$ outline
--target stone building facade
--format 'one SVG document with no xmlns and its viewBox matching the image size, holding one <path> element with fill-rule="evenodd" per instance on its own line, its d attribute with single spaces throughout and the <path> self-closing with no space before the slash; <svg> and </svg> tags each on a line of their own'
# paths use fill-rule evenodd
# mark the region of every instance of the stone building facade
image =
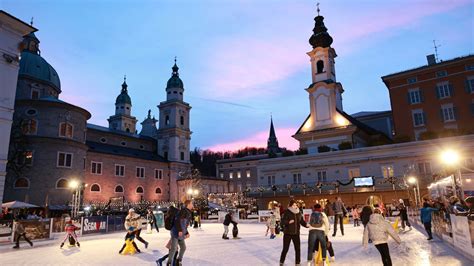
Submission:
<svg viewBox="0 0 474 266">
<path fill-rule="evenodd" d="M 191 132 L 189 128 L 189 111 L 191 107 L 183 101 L 183 84 L 179 76 L 176 61 L 168 86 L 174 84 L 173 89 L 180 92 L 180 97 L 166 100 L 160 104 L 168 107 L 160 109 L 160 117 L 166 117 L 167 112 L 178 110 L 185 118 L 178 117 L 177 123 L 160 124 L 156 129 L 157 119 L 151 117 L 151 109 L 143 122 L 140 134 L 136 130 L 137 119 L 132 115 L 132 102 L 128 92 L 128 85 L 124 79 L 120 93 L 116 99 L 114 114 L 108 119 L 109 128 L 86 123 L 91 116 L 87 110 L 58 99 L 62 90 L 58 73 L 39 53 L 39 40 L 33 32 L 23 37 L 19 74 L 15 102 L 15 108 L 9 155 L 10 162 L 5 185 L 5 200 L 22 200 L 41 206 L 49 206 L 53 208 L 66 208 L 72 197 L 71 181 L 77 181 L 82 191 L 83 202 L 106 201 L 114 197 L 123 197 L 125 201 L 134 202 L 142 200 L 153 201 L 178 200 L 177 180 L 180 172 L 190 168 L 189 157 L 189 143 Z M 165 148 L 159 140 L 168 140 L 170 137 L 180 141 L 169 141 Z M 176 152 L 164 157 L 163 151 L 179 151 L 183 156 Z"/>
<path fill-rule="evenodd" d="M 9 143 L 14 111 L 14 103 L 17 83 L 17 79 L 19 68 L 19 58 L 21 50 L 18 48 L 23 36 L 37 30 L 30 25 L 5 12 L 0 9 L 0 55 L 1 53 L 0 68 L 1 92 L 0 101 L 0 132 L 2 132 L 0 139 L 0 204 L 1 206 L 4 192 L 6 171 L 7 167 Z"/>
</svg>

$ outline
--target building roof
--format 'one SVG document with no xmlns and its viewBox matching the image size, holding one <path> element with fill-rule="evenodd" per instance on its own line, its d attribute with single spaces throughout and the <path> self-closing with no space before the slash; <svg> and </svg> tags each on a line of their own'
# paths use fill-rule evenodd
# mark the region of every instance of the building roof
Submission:
<svg viewBox="0 0 474 266">
<path fill-rule="evenodd" d="M 95 142 L 87 141 L 86 144 L 89 147 L 89 151 L 94 152 L 126 157 L 139 158 L 139 159 L 148 160 L 154 161 L 167 162 L 167 160 L 155 153 L 150 151 L 135 149 L 130 148 L 126 147 L 112 145 Z"/>
<path fill-rule="evenodd" d="M 372 116 L 376 116 L 383 115 L 391 114 L 392 111 L 388 110 L 389 111 L 364 111 L 358 112 L 354 114 L 351 115 L 352 117 L 357 118 L 364 118 Z"/>
<path fill-rule="evenodd" d="M 38 54 L 25 50 L 21 54 L 19 73 L 19 76 L 24 76 L 29 77 L 52 86 L 59 90 L 60 90 L 60 80 L 58 74 L 54 68 L 43 58 Z M 30 35 L 34 35 L 32 32 Z"/>
<path fill-rule="evenodd" d="M 178 73 L 179 68 L 176 63 L 176 60 L 175 63 L 173 67 L 172 68 L 173 72 L 172 73 L 172 77 L 168 80 L 166 89 L 167 88 L 184 88 L 184 85 L 182 81 L 179 77 L 179 71 Z"/>
<path fill-rule="evenodd" d="M 433 67 L 442 66 L 440 65 L 451 63 L 456 61 L 470 58 L 474 58 L 474 54 L 469 54 L 469 55 L 457 57 L 452 59 L 447 60 L 438 62 L 438 63 L 430 65 L 426 65 L 410 69 L 386 75 L 381 77 L 384 81 L 384 83 L 386 79 L 392 78 L 395 76 L 403 74 L 408 74 L 411 72 L 419 71 L 420 70 L 427 69 Z"/>
<path fill-rule="evenodd" d="M 16 26 L 19 26 L 21 31 L 23 31 L 22 34 L 23 35 L 24 35 L 31 32 L 36 32 L 38 29 L 29 24 L 28 24 L 14 16 L 8 13 L 3 10 L 0 10 L 0 20 L 5 21 L 10 24 L 16 24 Z"/>
<path fill-rule="evenodd" d="M 128 86 L 125 79 L 124 77 L 124 83 L 123 81 L 121 93 L 117 96 L 115 104 L 130 104 L 131 106 L 131 99 L 129 95 L 128 94 Z"/>
<path fill-rule="evenodd" d="M 150 137 L 128 132 L 110 129 L 110 128 L 98 125 L 88 123 L 87 125 L 87 129 L 95 130 L 124 136 L 141 139 L 155 140 L 155 139 Z"/>
<path fill-rule="evenodd" d="M 259 160 L 269 158 L 269 155 L 267 154 L 261 154 L 257 155 L 253 155 L 237 158 L 232 158 L 219 160 L 218 159 L 216 163 L 224 163 L 237 162 L 248 161 Z"/>
</svg>

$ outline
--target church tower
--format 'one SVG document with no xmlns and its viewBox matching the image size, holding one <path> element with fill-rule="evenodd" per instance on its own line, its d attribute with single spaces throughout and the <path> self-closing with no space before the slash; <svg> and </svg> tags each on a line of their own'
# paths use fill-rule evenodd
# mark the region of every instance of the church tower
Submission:
<svg viewBox="0 0 474 266">
<path fill-rule="evenodd" d="M 124 77 L 124 81 L 122 85 L 121 93 L 117 96 L 115 104 L 115 115 L 109 117 L 108 122 L 109 120 L 109 127 L 110 129 L 133 133 L 133 135 L 136 131 L 136 127 L 137 119 L 131 115 L 131 111 L 132 105 L 130 96 L 128 94 L 128 86 L 126 82 L 126 77 Z"/>
<path fill-rule="evenodd" d="M 275 156 L 279 153 L 281 152 L 275 132 L 272 118 L 271 117 L 271 122 L 269 136 L 267 143 L 267 153 L 273 156 Z"/>
<path fill-rule="evenodd" d="M 149 110 L 146 119 L 141 123 L 142 127 L 141 132 L 140 130 L 140 135 L 155 138 L 157 134 L 156 121 L 157 123 L 157 121 L 154 116 L 152 118 L 151 114 L 151 110 Z"/>
<path fill-rule="evenodd" d="M 178 68 L 175 58 L 175 63 L 172 69 L 172 77 L 168 80 L 166 90 L 167 100 L 158 104 L 159 112 L 158 147 L 158 154 L 170 161 L 175 162 L 190 163 L 190 141 L 192 132 L 190 130 L 190 112 L 191 106 L 187 103 L 183 101 L 184 85 L 179 76 Z"/>
</svg>

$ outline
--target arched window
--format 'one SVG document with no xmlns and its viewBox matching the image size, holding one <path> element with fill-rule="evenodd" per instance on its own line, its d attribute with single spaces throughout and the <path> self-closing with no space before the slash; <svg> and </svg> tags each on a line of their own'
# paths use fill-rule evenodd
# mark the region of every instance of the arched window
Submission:
<svg viewBox="0 0 474 266">
<path fill-rule="evenodd" d="M 144 192 L 144 191 L 143 187 L 139 186 L 138 188 L 137 186 L 136 193 L 139 194 L 143 194 Z"/>
<path fill-rule="evenodd" d="M 56 183 L 56 189 L 67 189 L 68 187 L 68 180 L 63 178 L 60 178 Z"/>
<path fill-rule="evenodd" d="M 37 132 L 37 121 L 33 119 L 30 119 L 23 121 L 21 127 L 23 135 L 24 134 L 31 135 L 35 135 Z"/>
<path fill-rule="evenodd" d="M 316 65 L 317 67 L 317 71 L 318 75 L 319 73 L 323 73 L 324 71 L 324 64 L 323 60 L 319 60 Z"/>
<path fill-rule="evenodd" d="M 21 177 L 21 178 L 16 179 L 15 183 L 14 184 L 14 188 L 21 188 L 19 189 L 29 188 L 29 180 L 26 178 Z"/>
<path fill-rule="evenodd" d="M 184 125 L 184 116 L 180 116 L 180 124 L 183 125 Z"/>
<path fill-rule="evenodd" d="M 115 188 L 115 193 L 123 193 L 124 191 L 124 189 L 122 185 L 117 185 Z"/>
<path fill-rule="evenodd" d="M 156 194 L 161 194 L 162 192 L 161 188 L 157 187 L 155 191 Z"/>
<path fill-rule="evenodd" d="M 166 115 L 165 118 L 165 125 L 169 125 L 170 124 L 170 120 L 169 115 Z"/>
<path fill-rule="evenodd" d="M 91 186 L 90 191 L 93 192 L 100 192 L 101 190 L 100 186 L 98 185 L 100 184 L 94 184 L 92 185 Z"/>
<path fill-rule="evenodd" d="M 73 136 L 73 125 L 69 123 L 65 122 L 61 123 L 60 122 L 59 131 L 59 136 L 61 137 L 72 138 Z"/>
</svg>

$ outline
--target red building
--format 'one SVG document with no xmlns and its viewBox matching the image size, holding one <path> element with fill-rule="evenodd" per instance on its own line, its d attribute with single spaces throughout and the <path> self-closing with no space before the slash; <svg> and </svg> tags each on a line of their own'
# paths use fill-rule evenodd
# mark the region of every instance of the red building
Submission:
<svg viewBox="0 0 474 266">
<path fill-rule="evenodd" d="M 390 97 L 396 138 L 403 138 L 413 140 L 417 140 L 461 134 L 474 134 L 474 54 L 445 61 L 436 62 L 434 55 L 428 55 L 428 65 L 384 76 L 382 78 L 389 91 Z"/>
</svg>

